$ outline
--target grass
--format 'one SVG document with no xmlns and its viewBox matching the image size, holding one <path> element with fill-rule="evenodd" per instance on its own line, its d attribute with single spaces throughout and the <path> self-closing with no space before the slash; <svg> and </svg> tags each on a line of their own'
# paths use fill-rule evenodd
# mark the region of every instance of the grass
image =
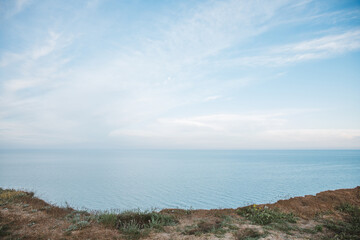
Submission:
<svg viewBox="0 0 360 240">
<path fill-rule="evenodd" d="M 233 218 L 230 216 L 223 215 L 222 214 L 221 219 L 212 220 L 208 220 L 210 219 L 204 220 L 204 219 L 200 221 L 196 224 L 186 226 L 182 233 L 186 235 L 192 235 L 199 236 L 203 234 L 213 234 L 217 237 L 222 238 L 227 232 L 231 232 L 235 233 L 238 229 L 238 227 L 237 226 L 233 224 Z"/>
<path fill-rule="evenodd" d="M 223 215 L 221 220 L 217 219 L 212 221 L 206 220 L 202 220 L 196 224 L 190 225 L 191 226 L 186 226 L 183 232 L 181 233 L 188 235 L 194 235 L 199 236 L 203 234 L 211 233 L 218 237 L 223 237 L 225 233 L 230 232 L 234 232 L 239 229 L 238 228 L 238 227 L 232 224 L 233 220 L 232 217 Z"/>
<path fill-rule="evenodd" d="M 35 194 L 31 193 L 25 193 L 27 192 L 12 190 L 14 189 L 5 190 L 1 188 L 0 189 L 0 204 L 3 205 L 13 201 L 17 199 L 28 195 L 29 196 L 31 197 Z"/>
<path fill-rule="evenodd" d="M 137 239 L 143 236 L 147 236 L 151 229 L 159 230 L 159 231 L 163 230 L 164 226 L 176 225 L 177 221 L 174 217 L 166 214 L 162 214 L 155 211 L 144 211 L 136 210 L 134 211 L 126 211 L 119 213 L 112 212 L 108 212 L 102 213 L 97 215 L 98 222 L 102 224 L 107 227 L 115 228 L 119 230 L 128 238 L 133 239 Z"/>
<path fill-rule="evenodd" d="M 99 214 L 97 218 L 98 220 L 98 222 L 102 223 L 104 226 L 112 228 L 112 227 L 115 228 L 117 223 L 117 215 L 119 214 L 113 213 L 101 213 L 103 214 Z"/>
<path fill-rule="evenodd" d="M 221 227 L 221 222 L 219 221 L 211 222 L 202 220 L 198 223 L 190 226 L 186 226 L 184 232 L 183 230 L 183 234 L 190 235 L 194 235 L 199 236 L 203 234 L 210 233 L 219 234 L 223 234 L 225 233 L 223 229 Z"/>
<path fill-rule="evenodd" d="M 53 217 L 60 218 L 65 216 L 74 210 L 69 207 L 65 208 L 62 208 L 57 206 L 51 205 L 40 199 L 35 197 L 33 192 L 29 192 L 21 191 L 10 189 L 4 189 L 0 188 L 0 206 L 4 206 L 8 204 L 15 203 L 20 203 L 25 208 L 31 206 L 34 210 L 38 211 L 38 210 L 46 212 L 48 214 Z"/>
<path fill-rule="evenodd" d="M 9 226 L 7 225 L 1 225 L 0 228 L 0 237 L 4 237 L 10 235 L 10 232 L 7 230 L 9 230 Z"/>
<path fill-rule="evenodd" d="M 66 229 L 65 228 L 65 232 L 70 232 L 83 229 L 90 226 L 90 223 L 95 220 L 93 216 L 88 213 L 84 211 L 72 211 L 72 212 L 66 215 L 65 218 L 66 219 L 73 224 Z"/>
<path fill-rule="evenodd" d="M 344 240 L 360 240 L 360 208 L 356 206 L 349 204 L 346 203 L 341 205 L 337 208 L 338 211 L 343 213 L 345 215 L 343 221 L 335 221 L 327 220 L 324 225 L 327 229 L 331 230 L 334 234 L 334 235 L 333 239 Z"/>
<path fill-rule="evenodd" d="M 263 225 L 267 225 L 273 223 L 296 223 L 296 219 L 294 215 L 292 213 L 288 214 L 287 213 L 283 213 L 276 209 L 272 209 L 264 207 L 257 207 L 256 205 L 252 205 L 254 206 L 239 209 L 237 212 L 240 215 L 244 217 L 252 222 L 256 224 Z"/>
<path fill-rule="evenodd" d="M 239 209 L 235 212 L 242 217 L 232 215 L 227 215 L 223 212 L 216 212 L 210 217 L 205 217 L 201 220 L 195 216 L 193 224 L 182 228 L 180 224 L 175 230 L 179 233 L 198 236 L 205 234 L 209 235 L 212 234 L 220 238 L 227 234 L 232 234 L 238 240 L 254 240 L 265 236 L 271 232 L 271 230 L 284 232 L 291 235 L 298 234 L 307 234 L 314 234 L 314 238 L 324 237 L 324 239 L 343 240 L 347 239 L 352 240 L 360 240 L 360 208 L 349 204 L 342 204 L 333 210 L 337 216 L 343 216 L 342 220 L 329 220 L 329 218 L 322 218 L 314 221 L 321 224 L 307 228 L 301 228 L 302 224 L 296 226 L 297 218 L 292 214 L 282 212 L 277 209 L 272 209 L 265 207 L 260 207 L 255 205 Z M 190 219 L 188 215 L 197 214 L 193 209 L 185 210 L 177 209 L 169 211 L 142 211 L 138 210 L 119 212 L 114 211 L 106 212 L 91 213 L 84 211 L 77 211 L 68 207 L 59 207 L 48 204 L 42 200 L 35 197 L 33 193 L 29 193 L 22 191 L 0 189 L 0 206 L 5 209 L 15 207 L 26 214 L 31 213 L 41 212 L 60 221 L 65 221 L 65 225 L 60 228 L 56 225 L 48 227 L 52 229 L 58 228 L 66 236 L 76 234 L 71 232 L 85 229 L 84 232 L 90 230 L 92 226 L 100 224 L 108 228 L 117 229 L 116 234 L 120 234 L 122 238 L 133 239 L 138 239 L 142 237 L 148 236 L 150 232 L 171 231 L 173 230 L 164 226 L 176 225 L 178 219 L 185 218 Z M 1 221 L 2 216 L 0 216 L 0 238 L 10 236 L 13 229 L 14 221 Z M 244 228 L 238 225 L 250 222 L 262 226 L 262 228 L 251 226 L 248 228 Z M 32 220 L 25 223 L 29 227 L 38 227 L 38 222 Z"/>
<path fill-rule="evenodd" d="M 260 237 L 264 237 L 264 234 L 261 234 L 258 230 L 251 228 L 246 228 L 241 230 L 240 230 L 235 233 L 234 236 L 236 240 L 256 240 L 260 238 Z"/>
<path fill-rule="evenodd" d="M 281 212 L 277 209 L 272 209 L 265 207 L 259 207 L 255 204 L 251 206 L 243 208 L 237 210 L 237 213 L 253 223 L 256 224 L 265 226 L 266 229 L 271 230 L 279 230 L 288 234 L 291 234 L 292 231 L 296 231 L 298 230 L 297 226 L 292 225 L 297 222 L 296 218 L 291 212 L 290 214 Z"/>
</svg>

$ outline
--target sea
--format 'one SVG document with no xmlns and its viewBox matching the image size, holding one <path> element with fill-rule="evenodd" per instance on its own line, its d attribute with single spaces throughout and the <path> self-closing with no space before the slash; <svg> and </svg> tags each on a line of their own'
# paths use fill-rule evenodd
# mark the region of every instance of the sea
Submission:
<svg viewBox="0 0 360 240">
<path fill-rule="evenodd" d="M 344 188 L 353 188 L 360 185 L 360 150 L 0 150 L 0 187 L 32 191 L 39 197 L 53 204 L 60 206 L 69 205 L 76 209 L 99 210 L 121 210 L 139 209 L 144 210 L 169 208 L 198 209 L 235 208 L 252 204 L 270 203 L 296 196 L 312 195 L 322 191 Z"/>
</svg>

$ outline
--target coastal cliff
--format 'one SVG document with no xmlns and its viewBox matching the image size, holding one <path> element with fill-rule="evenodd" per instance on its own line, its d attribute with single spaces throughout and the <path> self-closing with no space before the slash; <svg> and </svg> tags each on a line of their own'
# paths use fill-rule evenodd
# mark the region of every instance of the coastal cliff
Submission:
<svg viewBox="0 0 360 240">
<path fill-rule="evenodd" d="M 233 209 L 194 210 L 190 209 L 164 209 L 160 211 L 91 212 L 74 210 L 70 207 L 60 207 L 52 205 L 36 197 L 33 193 L 0 188 L 0 239 L 160 239 L 234 239 L 238 240 L 249 239 L 360 239 L 360 187 L 321 192 L 314 196 L 310 195 L 281 200 L 273 204 L 254 205 Z"/>
</svg>

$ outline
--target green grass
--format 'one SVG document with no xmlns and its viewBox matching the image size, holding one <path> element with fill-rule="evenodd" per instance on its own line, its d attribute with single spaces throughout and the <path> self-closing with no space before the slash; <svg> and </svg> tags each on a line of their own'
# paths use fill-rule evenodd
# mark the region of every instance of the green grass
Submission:
<svg viewBox="0 0 360 240">
<path fill-rule="evenodd" d="M 263 225 L 267 225 L 273 223 L 283 223 L 287 222 L 292 223 L 296 223 L 296 219 L 295 217 L 292 213 L 288 214 L 287 213 L 283 213 L 276 209 L 275 210 L 268 208 L 262 208 L 256 206 L 256 205 L 252 205 L 254 206 L 239 209 L 237 212 L 240 215 L 244 217 L 252 222 L 256 224 Z"/>
<path fill-rule="evenodd" d="M 350 204 L 342 204 L 336 209 L 339 211 L 345 214 L 344 221 L 331 221 L 329 220 L 325 222 L 324 226 L 335 234 L 333 239 L 344 240 L 360 240 L 360 208 L 356 206 L 354 206 Z"/>
<path fill-rule="evenodd" d="M 292 231 L 298 231 L 298 228 L 293 224 L 297 221 L 295 216 L 291 213 L 284 213 L 276 209 L 272 209 L 265 207 L 259 207 L 254 204 L 253 206 L 242 208 L 237 210 L 237 213 L 253 223 L 256 224 L 265 226 L 266 229 L 270 230 L 274 229 L 279 230 L 288 234 L 292 234 Z"/>
<path fill-rule="evenodd" d="M 224 234 L 226 232 L 222 227 L 222 225 L 220 221 L 211 222 L 202 220 L 198 223 L 190 226 L 186 226 L 184 231 L 183 234 L 190 235 L 195 235 L 197 236 L 208 233 L 212 233 L 220 235 Z"/>
<path fill-rule="evenodd" d="M 234 235 L 235 239 L 238 240 L 256 240 L 260 238 L 265 236 L 265 234 L 262 234 L 258 232 L 258 230 L 251 228 L 248 228 L 237 231 Z"/>
<path fill-rule="evenodd" d="M 182 233 L 187 235 L 191 235 L 200 236 L 200 235 L 209 233 L 213 234 L 218 237 L 223 237 L 225 233 L 230 232 L 235 232 L 239 228 L 233 224 L 232 225 L 233 221 L 232 217 L 223 215 L 221 220 L 212 221 L 202 220 L 196 224 L 190 225 L 191 226 L 186 226 L 183 232 Z"/>
<path fill-rule="evenodd" d="M 315 231 L 318 232 L 323 232 L 323 227 L 320 225 L 316 225 L 314 228 Z"/>
<path fill-rule="evenodd" d="M 4 237 L 10 235 L 11 233 L 9 231 L 9 226 L 7 225 L 0 225 L 0 237 Z"/>
<path fill-rule="evenodd" d="M 129 239 L 137 239 L 143 236 L 147 236 L 150 231 L 154 229 L 159 231 L 163 230 L 164 226 L 176 225 L 177 221 L 174 217 L 170 215 L 164 214 L 154 211 L 144 211 L 136 210 L 134 211 L 126 211 L 118 213 L 114 212 L 109 212 L 101 213 L 97 215 L 98 222 L 102 223 L 105 226 L 118 229 Z"/>
<path fill-rule="evenodd" d="M 102 213 L 97 216 L 98 222 L 102 223 L 104 226 L 112 228 L 114 227 L 115 229 L 117 222 L 117 214 L 115 213 Z"/>
<path fill-rule="evenodd" d="M 3 190 L 5 189 L 0 188 L 0 204 L 3 205 L 7 204 L 7 203 L 11 202 L 16 199 L 26 196 L 29 196 L 31 197 L 35 194 L 31 193 L 27 193 L 22 191 L 12 190 L 14 189 L 9 189 Z"/>
</svg>

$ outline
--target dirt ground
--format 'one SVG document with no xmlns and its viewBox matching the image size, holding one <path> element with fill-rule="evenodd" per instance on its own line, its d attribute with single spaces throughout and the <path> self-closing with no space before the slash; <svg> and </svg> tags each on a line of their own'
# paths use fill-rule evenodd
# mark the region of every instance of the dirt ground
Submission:
<svg viewBox="0 0 360 240">
<path fill-rule="evenodd" d="M 243 208 L 231 209 L 197 210 L 167 209 L 161 210 L 160 214 L 172 216 L 176 220 L 176 224 L 159 229 L 151 228 L 143 235 L 133 235 L 125 234 L 115 226 L 110 227 L 100 223 L 96 214 L 82 211 L 77 211 L 71 208 L 62 208 L 51 205 L 35 197 L 30 193 L 19 191 L 0 189 L 0 239 L 140 239 L 156 239 L 160 240 L 181 239 L 234 239 L 238 240 L 245 239 L 337 239 L 335 233 L 323 226 L 326 221 L 339 221 L 343 219 L 345 214 L 337 209 L 342 204 L 360 207 L 360 186 L 353 189 L 343 189 L 318 193 L 314 196 L 297 197 L 286 200 L 281 200 L 273 204 L 267 204 L 249 207 L 264 214 L 273 209 L 280 212 L 293 214 L 296 218 L 296 222 L 286 222 L 267 224 L 257 224 L 246 216 L 239 214 Z"/>
</svg>

